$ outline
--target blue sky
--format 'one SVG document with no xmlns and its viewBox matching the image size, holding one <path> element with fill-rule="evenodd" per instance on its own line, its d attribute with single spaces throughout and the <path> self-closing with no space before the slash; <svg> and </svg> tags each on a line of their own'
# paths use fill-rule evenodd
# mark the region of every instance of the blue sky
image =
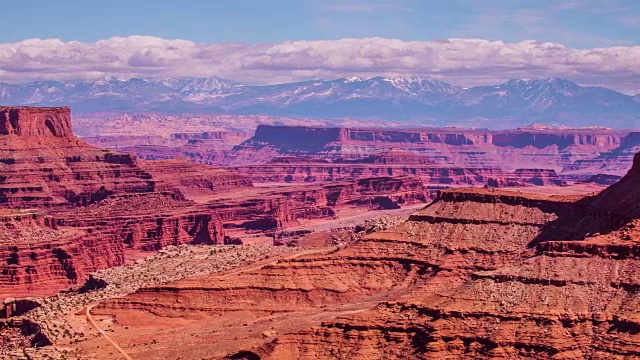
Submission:
<svg viewBox="0 0 640 360">
<path fill-rule="evenodd" d="M 217 76 L 248 84 L 263 84 L 347 76 L 430 76 L 461 86 L 496 84 L 510 79 L 558 76 L 586 85 L 606 86 L 630 94 L 640 94 L 640 0 L 231 0 L 109 0 L 4 0 L 0 36 L 0 81 L 25 82 L 34 80 L 93 79 L 112 76 L 123 77 L 202 77 Z"/>
<path fill-rule="evenodd" d="M 584 0 L 580 1 L 526 0 L 344 0 L 182 0 L 178 1 L 122 0 L 100 1 L 76 0 L 8 0 L 3 6 L 2 27 L 0 42 L 13 42 L 31 38 L 59 38 L 66 41 L 76 40 L 90 42 L 115 36 L 148 35 L 172 39 L 176 38 L 209 43 L 220 42 L 272 43 L 288 40 L 307 40 L 373 37 L 395 38 L 405 40 L 437 40 L 451 38 L 479 38 L 512 42 L 524 40 L 551 41 L 575 48 L 586 48 L 619 45 L 638 45 L 640 41 L 640 0 Z"/>
</svg>

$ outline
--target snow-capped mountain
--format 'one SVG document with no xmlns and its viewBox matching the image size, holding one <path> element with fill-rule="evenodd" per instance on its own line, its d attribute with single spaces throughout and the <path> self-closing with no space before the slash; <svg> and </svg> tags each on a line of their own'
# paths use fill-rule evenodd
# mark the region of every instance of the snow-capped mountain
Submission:
<svg viewBox="0 0 640 360">
<path fill-rule="evenodd" d="M 474 87 L 459 92 L 446 99 L 443 105 L 450 109 L 456 109 L 458 113 L 465 113 L 469 115 L 486 116 L 490 117 L 503 115 L 526 116 L 538 114 L 551 116 L 560 113 L 568 113 L 600 115 L 626 113 L 639 108 L 632 97 L 617 92 L 603 87 L 584 87 L 564 79 L 553 77 L 541 79 L 523 80 L 513 79 L 499 85 Z"/>
<path fill-rule="evenodd" d="M 584 87 L 565 79 L 551 78 L 524 80 L 514 79 L 498 85 L 461 88 L 430 77 L 385 77 L 379 76 L 368 78 L 351 76 L 337 79 L 322 79 L 282 84 L 253 86 L 243 85 L 216 77 L 206 78 L 107 78 L 96 80 L 68 81 L 38 81 L 20 85 L 0 83 L 0 104 L 52 106 L 69 105 L 77 112 L 119 111 L 202 112 L 275 115 L 309 117 L 338 117 L 381 118 L 394 120 L 421 121 L 426 120 L 442 124 L 463 122 L 467 119 L 489 119 L 513 119 L 517 122 L 566 123 L 573 126 L 601 125 L 603 117 L 615 122 L 606 126 L 640 127 L 640 95 L 630 96 L 602 87 Z"/>
<path fill-rule="evenodd" d="M 222 94 L 242 91 L 243 86 L 227 80 L 216 77 L 212 77 L 208 78 L 174 78 L 157 80 L 157 82 L 175 90 L 182 95 L 207 94 Z"/>
</svg>

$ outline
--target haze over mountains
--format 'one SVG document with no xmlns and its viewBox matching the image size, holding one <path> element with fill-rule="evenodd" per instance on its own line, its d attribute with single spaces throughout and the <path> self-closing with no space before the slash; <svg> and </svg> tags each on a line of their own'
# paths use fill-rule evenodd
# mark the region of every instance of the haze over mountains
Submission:
<svg viewBox="0 0 640 360">
<path fill-rule="evenodd" d="M 56 106 L 69 105 L 77 112 L 134 112 L 146 111 L 166 113 L 196 112 L 201 113 L 250 114 L 322 118 L 339 118 L 343 117 L 379 119 L 438 125 L 468 125 L 501 128 L 525 125 L 535 122 L 571 126 L 606 126 L 618 128 L 637 128 L 640 123 L 640 95 L 629 96 L 604 87 L 584 87 L 568 80 L 554 77 L 528 80 L 513 79 L 498 85 L 463 88 L 440 81 L 431 77 L 378 77 L 366 78 L 354 76 L 329 80 L 316 80 L 270 85 L 249 86 L 218 78 L 108 78 L 97 80 L 65 81 L 37 81 L 24 84 L 0 83 L 0 102 L 9 105 Z"/>
</svg>

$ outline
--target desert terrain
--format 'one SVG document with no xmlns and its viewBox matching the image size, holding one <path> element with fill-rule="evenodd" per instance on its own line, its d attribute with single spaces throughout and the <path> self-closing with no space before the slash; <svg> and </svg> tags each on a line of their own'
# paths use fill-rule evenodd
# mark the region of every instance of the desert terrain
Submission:
<svg viewBox="0 0 640 360">
<path fill-rule="evenodd" d="M 70 108 L 0 107 L 0 300 L 0 357 L 16 359 L 267 359 L 310 358 L 343 359 L 504 358 L 625 359 L 639 356 L 635 273 L 637 269 L 640 165 L 638 132 L 606 129 L 557 129 L 533 127 L 501 131 L 464 129 L 344 127 L 259 124 L 254 131 L 200 127 L 180 132 L 162 130 L 147 137 L 128 130 L 134 118 L 125 123 L 121 134 L 80 138 L 73 134 Z"/>
</svg>

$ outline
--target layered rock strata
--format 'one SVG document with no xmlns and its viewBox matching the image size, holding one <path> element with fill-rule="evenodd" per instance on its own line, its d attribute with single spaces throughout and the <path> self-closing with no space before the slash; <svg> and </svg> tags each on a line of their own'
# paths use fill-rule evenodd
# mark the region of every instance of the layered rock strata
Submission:
<svg viewBox="0 0 640 360">
<path fill-rule="evenodd" d="M 303 358 L 337 359 L 422 359 L 426 358 L 531 359 L 628 359 L 640 356 L 640 327 L 637 302 L 640 227 L 640 155 L 636 157 L 634 167 L 621 181 L 596 196 L 550 196 L 491 189 L 446 190 L 433 203 L 398 226 L 369 235 L 330 254 L 311 255 L 246 270 L 233 278 L 210 276 L 182 280 L 166 286 L 142 289 L 132 295 L 100 304 L 99 312 L 121 320 L 144 315 L 144 328 L 130 322 L 114 331 L 131 352 L 142 356 L 175 355 L 161 340 L 156 346 L 141 346 L 127 334 L 143 334 L 150 323 L 170 333 L 169 339 L 192 338 L 180 351 L 194 358 L 206 353 L 218 358 L 259 359 Z M 198 332 L 212 334 L 194 340 L 186 326 L 168 329 L 166 319 L 186 313 L 199 314 L 199 321 L 206 323 Z M 242 336 L 225 336 L 243 329 L 243 324 L 249 326 Z"/>
<path fill-rule="evenodd" d="M 235 147 L 230 158 L 261 160 L 267 161 L 274 156 L 283 155 L 298 156 L 302 155 L 320 159 L 363 159 L 376 153 L 393 149 L 407 151 L 422 156 L 439 165 L 454 165 L 460 167 L 495 167 L 511 172 L 519 168 L 553 169 L 559 171 L 563 169 L 583 168 L 579 161 L 593 161 L 603 154 L 627 147 L 632 142 L 633 135 L 627 132 L 602 129 L 585 129 L 547 130 L 523 129 L 504 131 L 446 129 L 397 129 L 313 128 L 309 127 L 259 126 L 254 137 Z M 614 156 L 619 163 L 616 173 L 622 175 L 631 165 L 630 158 Z M 581 172 L 574 169 L 576 176 Z"/>
<path fill-rule="evenodd" d="M 6 108 L 0 108 L 0 179 L 0 207 L 35 207 L 65 205 L 82 206 L 101 200 L 112 194 L 125 193 L 146 193 L 155 191 L 155 183 L 149 174 L 138 167 L 135 156 L 91 147 L 87 145 L 72 134 L 70 122 L 70 110 L 66 108 Z"/>
</svg>

